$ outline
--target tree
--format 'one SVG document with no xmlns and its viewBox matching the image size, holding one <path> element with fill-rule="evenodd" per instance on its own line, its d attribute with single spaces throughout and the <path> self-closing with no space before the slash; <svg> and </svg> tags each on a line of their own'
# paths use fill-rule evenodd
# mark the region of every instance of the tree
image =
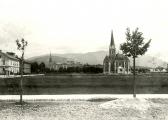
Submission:
<svg viewBox="0 0 168 120">
<path fill-rule="evenodd" d="M 136 88 L 135 73 L 135 59 L 140 55 L 144 55 L 147 51 L 149 47 L 151 40 L 151 39 L 146 43 L 144 43 L 144 40 L 143 33 L 138 31 L 140 29 L 136 28 L 134 32 L 133 30 L 131 35 L 130 28 L 127 28 L 126 31 L 126 42 L 120 45 L 120 48 L 126 56 L 134 58 L 133 59 L 133 97 L 136 97 Z"/>
<path fill-rule="evenodd" d="M 31 62 L 31 72 L 34 73 L 38 73 L 39 66 L 37 62 L 33 62 L 32 64 Z"/>
<path fill-rule="evenodd" d="M 40 72 L 43 73 L 45 72 L 45 63 L 43 62 L 41 62 L 39 66 Z"/>
<path fill-rule="evenodd" d="M 23 102 L 22 101 L 23 87 L 22 88 L 23 77 L 24 63 L 24 58 L 25 48 L 28 44 L 29 43 L 22 38 L 21 40 L 16 39 L 18 40 L 16 40 L 17 48 L 21 53 L 21 60 L 20 58 L 21 62 L 20 66 L 21 65 L 20 67 L 21 71 L 20 87 L 20 104 L 22 105 Z"/>
<path fill-rule="evenodd" d="M 157 67 L 156 68 L 157 71 L 162 72 L 164 68 L 164 67 L 159 66 Z"/>
</svg>

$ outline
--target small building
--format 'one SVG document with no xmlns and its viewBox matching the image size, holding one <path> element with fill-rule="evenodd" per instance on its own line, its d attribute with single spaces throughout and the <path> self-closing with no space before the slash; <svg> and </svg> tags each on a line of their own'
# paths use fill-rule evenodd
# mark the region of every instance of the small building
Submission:
<svg viewBox="0 0 168 120">
<path fill-rule="evenodd" d="M 53 69 L 57 71 L 61 68 L 66 69 L 68 68 L 68 65 L 65 63 L 55 63 L 52 65 L 52 69 Z"/>
<path fill-rule="evenodd" d="M 113 35 L 113 31 L 111 34 L 111 42 L 109 48 L 109 55 L 104 58 L 103 65 L 103 71 L 106 75 L 106 73 L 111 74 L 121 73 L 122 74 L 129 74 L 130 72 L 130 60 L 126 56 L 122 54 L 116 53 L 116 51 Z"/>
<path fill-rule="evenodd" d="M 24 70 L 23 70 L 25 74 L 30 74 L 31 72 L 31 63 L 30 63 L 26 61 L 24 61 Z"/>
</svg>

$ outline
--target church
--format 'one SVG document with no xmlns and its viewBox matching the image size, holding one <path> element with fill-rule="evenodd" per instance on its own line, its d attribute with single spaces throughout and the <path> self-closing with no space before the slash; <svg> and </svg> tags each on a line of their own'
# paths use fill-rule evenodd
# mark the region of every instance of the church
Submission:
<svg viewBox="0 0 168 120">
<path fill-rule="evenodd" d="M 129 74 L 130 72 L 130 62 L 127 56 L 126 56 L 122 54 L 116 53 L 116 51 L 113 35 L 113 31 L 111 34 L 111 40 L 109 48 L 109 55 L 104 58 L 103 65 L 103 70 L 104 74 Z"/>
</svg>

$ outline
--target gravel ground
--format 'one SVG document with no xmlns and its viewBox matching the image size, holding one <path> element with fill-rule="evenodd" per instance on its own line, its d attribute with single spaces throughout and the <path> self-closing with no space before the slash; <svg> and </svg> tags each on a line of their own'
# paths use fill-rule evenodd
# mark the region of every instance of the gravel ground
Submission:
<svg viewBox="0 0 168 120">
<path fill-rule="evenodd" d="M 1 101 L 0 104 L 0 120 L 168 120 L 168 99 L 163 98 L 159 99 L 154 98 L 146 100 L 153 104 L 146 110 L 147 109 L 137 109 L 125 107 L 114 107 L 112 106 L 107 109 L 102 108 L 101 105 L 106 103 L 108 101 L 95 101 L 97 102 L 91 101 L 63 101 L 43 102 L 30 102 L 21 107 L 17 105 L 13 102 L 7 102 Z"/>
</svg>

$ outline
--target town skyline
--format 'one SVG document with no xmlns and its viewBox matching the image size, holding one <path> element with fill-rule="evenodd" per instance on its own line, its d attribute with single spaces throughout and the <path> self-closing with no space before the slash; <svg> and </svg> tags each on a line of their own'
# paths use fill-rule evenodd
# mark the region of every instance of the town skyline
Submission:
<svg viewBox="0 0 168 120">
<path fill-rule="evenodd" d="M 167 6 L 167 0 L 147 0 L 149 1 L 141 0 L 142 1 L 136 0 L 137 1 L 131 0 L 125 1 L 121 0 L 117 1 L 110 0 L 102 1 L 104 0 L 94 1 L 95 0 L 90 1 L 74 0 L 70 1 L 66 0 L 61 1 L 43 0 L 42 1 L 36 0 L 37 1 L 17 0 L 12 1 L 6 0 L 0 0 L 0 29 L 1 33 L 0 38 L 1 45 L 0 46 L 2 50 L 11 52 L 12 51 L 17 53 L 16 45 L 15 40 L 23 37 L 24 39 L 28 41 L 28 48 L 27 46 L 25 57 L 28 58 L 35 56 L 47 54 L 52 53 L 83 53 L 99 51 L 108 51 L 109 43 L 110 43 L 111 31 L 113 31 L 116 47 L 119 50 L 119 45 L 125 41 L 125 34 L 127 26 L 132 30 L 139 26 L 139 31 L 144 32 L 145 42 L 152 38 L 152 41 L 148 51 L 146 54 L 150 54 L 152 56 L 156 56 L 161 59 L 168 62 L 168 58 L 167 53 L 168 51 L 166 38 L 168 40 L 167 33 L 168 23 L 167 25 L 168 17 L 166 16 Z"/>
</svg>

